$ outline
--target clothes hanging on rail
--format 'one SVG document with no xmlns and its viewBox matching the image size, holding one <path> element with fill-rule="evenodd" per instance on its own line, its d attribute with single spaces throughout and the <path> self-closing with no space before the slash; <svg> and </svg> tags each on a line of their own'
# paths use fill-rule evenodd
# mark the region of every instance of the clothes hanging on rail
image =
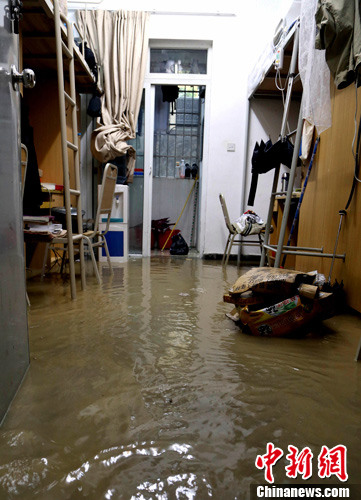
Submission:
<svg viewBox="0 0 361 500">
<path fill-rule="evenodd" d="M 345 88 L 356 80 L 358 68 L 361 62 L 361 29 L 360 6 L 359 0 L 318 0 L 316 15 L 317 34 L 316 37 L 316 49 L 326 49 L 326 60 L 331 72 L 334 77 L 337 88 L 340 89 Z"/>
<path fill-rule="evenodd" d="M 270 139 L 265 144 L 263 140 L 260 143 L 256 142 L 252 157 L 252 177 L 248 201 L 248 206 L 253 206 L 256 192 L 259 174 L 266 173 L 272 169 L 280 166 L 281 163 L 287 167 L 291 167 L 294 147 L 288 138 L 284 140 L 280 139 L 274 145 Z"/>
</svg>

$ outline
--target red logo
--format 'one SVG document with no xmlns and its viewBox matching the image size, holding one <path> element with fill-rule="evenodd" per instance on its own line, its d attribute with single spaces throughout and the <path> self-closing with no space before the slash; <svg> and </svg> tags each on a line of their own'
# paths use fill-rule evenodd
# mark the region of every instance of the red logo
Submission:
<svg viewBox="0 0 361 500">
<path fill-rule="evenodd" d="M 322 446 L 321 451 L 318 456 L 318 476 L 321 478 L 328 478 L 333 475 L 337 476 L 340 481 L 347 481 L 348 477 L 346 464 L 347 460 L 347 448 L 343 445 L 338 445 L 330 449 L 326 446 Z M 296 478 L 299 474 L 304 481 L 312 477 L 312 464 L 313 454 L 310 448 L 305 446 L 300 452 L 296 446 L 290 445 L 288 447 L 289 453 L 285 456 L 289 463 L 285 468 L 287 478 Z M 273 442 L 267 442 L 267 452 L 263 455 L 257 455 L 255 463 L 256 467 L 261 470 L 265 469 L 265 480 L 270 483 L 274 483 L 273 467 L 284 454 L 283 450 L 274 446 Z"/>
<path fill-rule="evenodd" d="M 309 447 L 305 447 L 299 452 L 298 448 L 294 446 L 290 445 L 288 446 L 289 454 L 285 457 L 290 461 L 290 465 L 286 466 L 286 473 L 287 477 L 292 478 L 296 478 L 298 473 L 302 475 L 302 479 L 306 480 L 312 476 L 312 462 L 313 454 Z"/>
<path fill-rule="evenodd" d="M 274 479 L 272 469 L 273 465 L 283 456 L 283 451 L 279 448 L 274 447 L 273 443 L 267 443 L 267 453 L 264 455 L 258 455 L 256 459 L 256 467 L 262 470 L 265 467 L 265 478 L 269 483 L 273 483 Z"/>
<path fill-rule="evenodd" d="M 331 449 L 326 446 L 322 446 L 321 452 L 318 457 L 318 474 L 320 478 L 328 478 L 332 475 L 336 475 L 341 481 L 345 481 L 348 479 L 348 475 L 346 471 L 346 462 L 347 448 L 343 445 L 338 445 Z"/>
</svg>

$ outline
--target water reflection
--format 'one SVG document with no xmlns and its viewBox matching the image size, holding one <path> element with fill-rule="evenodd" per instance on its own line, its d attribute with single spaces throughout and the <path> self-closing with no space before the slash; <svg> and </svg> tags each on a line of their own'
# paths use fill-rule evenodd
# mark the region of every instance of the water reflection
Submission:
<svg viewBox="0 0 361 500">
<path fill-rule="evenodd" d="M 90 276 L 87 290 L 79 293 L 76 302 L 69 302 L 69 286 L 57 278 L 29 283 L 29 294 L 32 305 L 29 316 L 31 355 L 31 368 L 0 432 L 0 498 L 43 499 L 105 498 L 128 499 L 248 498 L 250 483 L 264 483 L 264 475 L 254 465 L 256 455 L 265 453 L 266 443 L 271 441 L 286 452 L 288 445 L 309 446 L 316 456 L 322 445 L 333 446 L 341 442 L 348 447 L 348 472 L 351 483 L 357 483 L 361 472 L 358 458 L 361 441 L 359 426 L 361 411 L 361 365 L 353 361 L 361 330 L 359 318 L 351 315 L 332 318 L 305 338 L 291 339 L 257 338 L 244 335 L 225 315 L 231 306 L 222 302 L 222 296 L 238 277 L 235 265 L 222 269 L 219 263 L 190 259 L 171 259 L 162 256 L 152 259 L 134 259 L 116 268 L 113 277 L 103 268 L 103 283 L 100 288 Z M 284 463 L 279 463 L 274 471 L 277 482 L 285 482 Z M 320 481 L 313 475 L 312 482 Z"/>
</svg>

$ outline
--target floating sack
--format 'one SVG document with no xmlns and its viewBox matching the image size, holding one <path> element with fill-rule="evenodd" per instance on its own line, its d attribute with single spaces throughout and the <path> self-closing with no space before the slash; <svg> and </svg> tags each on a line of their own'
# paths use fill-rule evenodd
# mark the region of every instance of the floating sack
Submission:
<svg viewBox="0 0 361 500">
<path fill-rule="evenodd" d="M 335 294 L 331 291 L 321 291 L 322 276 L 315 271 L 308 273 L 285 269 L 263 267 L 252 269 L 239 278 L 234 285 L 223 298 L 224 302 L 230 303 L 236 306 L 226 316 L 241 326 L 242 330 L 257 336 L 284 336 L 298 332 L 312 321 L 325 319 L 332 316 L 335 312 Z"/>
<path fill-rule="evenodd" d="M 332 293 L 320 292 L 317 299 L 310 301 L 303 301 L 299 295 L 294 296 L 275 304 L 256 311 L 250 311 L 247 306 L 238 311 L 240 321 L 249 328 L 251 334 L 258 336 L 284 336 L 296 332 L 311 322 L 316 319 L 325 319 L 327 312 L 329 317 L 332 307 L 330 307 L 333 298 Z"/>
<path fill-rule="evenodd" d="M 286 269 L 273 268 L 267 267 L 260 267 L 258 268 L 253 268 L 239 278 L 230 290 L 230 295 L 240 294 L 249 290 L 263 294 L 272 293 L 289 296 L 294 292 L 295 292 L 301 283 L 312 284 L 315 278 L 315 272 L 307 273 Z"/>
</svg>

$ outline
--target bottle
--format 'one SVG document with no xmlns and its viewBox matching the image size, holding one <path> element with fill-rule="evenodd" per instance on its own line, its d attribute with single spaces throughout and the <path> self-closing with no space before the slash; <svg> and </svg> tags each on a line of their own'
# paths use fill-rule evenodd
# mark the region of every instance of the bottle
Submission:
<svg viewBox="0 0 361 500">
<path fill-rule="evenodd" d="M 180 165 L 180 178 L 184 179 L 185 177 L 185 163 L 184 159 L 182 159 Z"/>
<path fill-rule="evenodd" d="M 176 162 L 175 173 L 175 178 L 180 178 L 180 163 L 178 162 Z"/>
<path fill-rule="evenodd" d="M 195 179 L 198 173 L 198 167 L 196 163 L 194 163 L 192 164 L 191 175 L 193 179 Z"/>
<path fill-rule="evenodd" d="M 189 163 L 186 163 L 185 166 L 185 178 L 190 178 L 191 174 L 191 169 Z"/>
</svg>

